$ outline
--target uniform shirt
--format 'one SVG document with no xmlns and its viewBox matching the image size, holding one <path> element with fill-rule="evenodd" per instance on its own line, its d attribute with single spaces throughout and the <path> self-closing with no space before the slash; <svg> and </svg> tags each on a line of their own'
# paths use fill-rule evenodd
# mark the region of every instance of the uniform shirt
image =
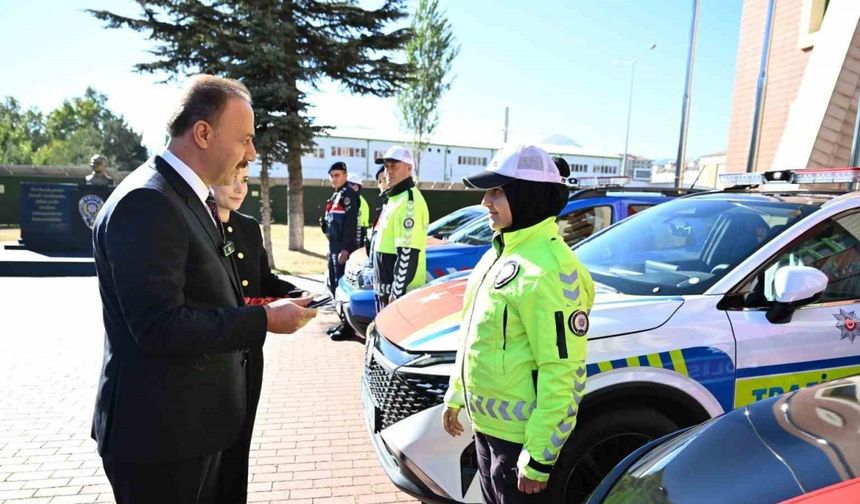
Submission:
<svg viewBox="0 0 860 504">
<path fill-rule="evenodd" d="M 358 248 L 357 238 L 359 202 L 357 193 L 347 183 L 339 189 L 326 201 L 324 220 L 324 231 L 329 242 L 329 253 L 338 253 L 343 250 L 351 252 Z"/>
<path fill-rule="evenodd" d="M 268 257 L 263 244 L 259 223 L 251 217 L 231 210 L 228 222 L 224 223 L 225 232 L 227 239 L 233 242 L 235 247 L 234 260 L 238 270 L 244 296 L 249 297 L 286 297 L 297 288 L 294 285 L 281 279 L 271 271 L 268 262 Z"/>
<path fill-rule="evenodd" d="M 379 217 L 373 239 L 374 289 L 377 295 L 383 297 L 390 296 L 395 299 L 404 295 L 406 291 L 426 283 L 426 260 L 425 253 L 429 220 L 429 214 L 426 203 L 421 193 L 415 186 L 412 178 L 408 178 L 387 191 L 388 198 Z"/>
<path fill-rule="evenodd" d="M 460 337 L 461 344 L 445 401 L 449 407 L 465 407 L 476 431 L 511 442 L 523 444 L 531 462 L 523 469 L 530 479 L 545 481 L 575 423 L 578 406 L 584 392 L 586 376 L 585 362 L 589 312 L 594 300 L 594 286 L 590 275 L 559 235 L 555 218 L 550 217 L 540 223 L 521 230 L 495 235 L 493 244 L 470 275 L 465 294 Z"/>
</svg>

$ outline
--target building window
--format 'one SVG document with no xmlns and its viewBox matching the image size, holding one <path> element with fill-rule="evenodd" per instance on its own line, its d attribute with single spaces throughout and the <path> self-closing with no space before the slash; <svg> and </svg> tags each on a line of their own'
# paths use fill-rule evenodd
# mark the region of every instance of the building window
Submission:
<svg viewBox="0 0 860 504">
<path fill-rule="evenodd" d="M 473 156 L 458 156 L 457 164 L 467 166 L 486 166 L 489 160 L 485 157 Z"/>
<path fill-rule="evenodd" d="M 815 36 L 820 30 L 825 13 L 831 0 L 803 0 L 801 16 L 799 39 L 799 48 L 804 50 L 812 48 L 815 42 Z"/>
<path fill-rule="evenodd" d="M 336 157 L 366 158 L 367 150 L 364 148 L 346 147 L 336 146 L 331 146 L 331 156 Z"/>
<path fill-rule="evenodd" d="M 325 157 L 325 149 L 316 147 L 311 149 L 311 150 L 308 154 L 308 156 L 315 158 L 324 159 Z"/>
</svg>

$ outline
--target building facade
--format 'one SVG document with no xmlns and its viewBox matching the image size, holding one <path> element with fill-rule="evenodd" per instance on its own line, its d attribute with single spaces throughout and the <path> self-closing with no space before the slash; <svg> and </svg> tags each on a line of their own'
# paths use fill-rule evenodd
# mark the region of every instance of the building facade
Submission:
<svg viewBox="0 0 860 504">
<path fill-rule="evenodd" d="M 753 171 L 847 166 L 849 162 L 860 82 L 860 2 L 853 0 L 777 0 L 775 4 L 759 141 Z M 727 148 L 726 172 L 742 172 L 747 170 L 753 121 L 756 87 L 762 52 L 768 0 L 744 0 L 738 49 L 733 101 Z"/>
</svg>

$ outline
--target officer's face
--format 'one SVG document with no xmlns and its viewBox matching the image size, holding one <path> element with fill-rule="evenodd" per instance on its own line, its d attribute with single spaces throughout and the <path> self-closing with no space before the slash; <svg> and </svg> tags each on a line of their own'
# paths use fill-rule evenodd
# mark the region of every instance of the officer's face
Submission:
<svg viewBox="0 0 860 504">
<path fill-rule="evenodd" d="M 379 174 L 377 181 L 378 187 L 380 192 L 384 192 L 387 188 L 387 185 L 384 171 Z"/>
<path fill-rule="evenodd" d="M 392 160 L 385 160 L 384 165 L 385 169 L 384 174 L 386 180 L 386 184 L 389 188 L 412 176 L 412 166 L 404 162 Z"/>
<path fill-rule="evenodd" d="M 482 205 L 486 207 L 489 211 L 490 223 L 491 228 L 496 231 L 509 227 L 513 224 L 511 211 L 509 203 L 505 194 L 501 187 L 487 190 L 482 200 Z"/>
<path fill-rule="evenodd" d="M 345 171 L 339 170 L 332 170 L 329 174 L 330 181 L 331 185 L 334 189 L 340 189 L 346 182 L 347 175 Z"/>
<path fill-rule="evenodd" d="M 221 208 L 237 211 L 241 206 L 248 191 L 248 169 L 247 165 L 236 171 L 232 184 L 212 187 L 216 204 Z"/>
</svg>

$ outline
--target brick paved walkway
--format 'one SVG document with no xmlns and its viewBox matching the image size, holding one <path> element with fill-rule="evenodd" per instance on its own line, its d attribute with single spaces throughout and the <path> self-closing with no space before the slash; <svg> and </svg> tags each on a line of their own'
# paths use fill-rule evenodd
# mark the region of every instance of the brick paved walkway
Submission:
<svg viewBox="0 0 860 504">
<path fill-rule="evenodd" d="M 0 503 L 75 503 L 114 502 L 89 430 L 103 341 L 100 308 L 95 278 L 30 279 L 0 278 L 0 491 Z M 334 322 L 334 314 L 326 313 L 297 335 L 285 336 L 270 335 L 266 344 L 266 375 L 251 454 L 250 501 L 298 504 L 416 502 L 393 486 L 379 466 L 367 435 L 359 397 L 359 380 L 363 364 L 363 347 L 357 342 L 330 342 L 323 330 Z"/>
</svg>

